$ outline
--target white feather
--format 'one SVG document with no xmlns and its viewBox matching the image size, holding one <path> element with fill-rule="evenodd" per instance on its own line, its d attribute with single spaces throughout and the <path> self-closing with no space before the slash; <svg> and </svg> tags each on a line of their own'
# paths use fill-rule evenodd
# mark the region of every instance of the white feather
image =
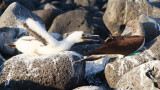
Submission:
<svg viewBox="0 0 160 90">
<path fill-rule="evenodd" d="M 63 51 L 69 50 L 73 44 L 74 44 L 81 41 L 83 33 L 85 32 L 81 31 L 76 31 L 71 34 L 66 38 L 61 41 L 58 41 L 49 34 L 47 32 L 39 23 L 29 18 L 29 19 L 26 20 L 26 22 L 30 29 L 33 30 L 43 38 L 50 44 L 45 45 L 41 42 L 35 39 L 34 37 L 30 36 L 24 36 L 20 38 L 15 42 L 13 43 L 15 44 L 17 49 L 23 53 L 25 54 L 34 55 L 40 55 L 53 54 Z"/>
</svg>

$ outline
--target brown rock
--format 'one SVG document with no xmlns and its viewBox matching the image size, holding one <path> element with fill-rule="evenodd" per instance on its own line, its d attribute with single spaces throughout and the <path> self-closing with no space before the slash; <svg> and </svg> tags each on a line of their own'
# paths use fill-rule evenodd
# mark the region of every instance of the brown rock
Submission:
<svg viewBox="0 0 160 90">
<path fill-rule="evenodd" d="M 158 77 L 159 79 L 160 77 L 160 61 L 158 60 L 155 61 L 150 61 L 139 66 L 133 69 L 127 73 L 123 75 L 119 81 L 117 83 L 116 88 L 119 90 L 132 90 L 130 89 L 135 90 L 159 90 L 160 88 L 160 87 L 157 87 L 157 83 L 160 83 L 155 81 L 158 80 L 158 79 L 150 75 L 149 73 L 153 74 L 153 75 Z"/>
<path fill-rule="evenodd" d="M 5 62 L 1 77 L 0 78 L 0 87 L 4 88 L 17 89 L 42 89 L 40 90 L 49 89 L 71 89 L 76 87 L 80 84 L 82 83 L 85 67 L 85 63 L 77 63 L 73 62 L 75 61 L 82 58 L 82 56 L 81 55 L 74 52 L 68 51 L 69 52 L 65 51 L 67 52 L 63 52 L 52 55 L 42 56 L 28 56 L 23 54 L 15 56 Z"/>
<path fill-rule="evenodd" d="M 109 0 L 108 3 L 108 4 L 107 8 L 103 17 L 104 22 L 106 26 L 110 31 L 113 35 L 120 35 L 123 31 L 123 27 L 128 21 L 138 19 L 141 14 L 145 14 L 152 17 L 156 17 L 159 18 L 160 10 L 159 8 L 152 6 L 147 2 L 147 0 L 118 0 L 119 1 L 115 0 Z"/>
<path fill-rule="evenodd" d="M 159 60 L 160 58 L 160 45 L 159 47 L 160 39 L 160 35 L 159 37 L 158 35 L 157 40 L 153 40 L 153 41 L 145 45 L 144 49 L 143 47 L 144 51 L 142 52 L 141 53 L 141 54 L 129 56 L 127 56 L 121 59 L 118 58 L 107 64 L 106 63 L 105 72 L 105 76 L 109 85 L 111 85 L 109 86 L 113 88 L 117 87 L 115 86 L 116 84 L 120 79 L 123 75 L 135 67 L 136 67 L 142 64 L 151 60 Z"/>
</svg>

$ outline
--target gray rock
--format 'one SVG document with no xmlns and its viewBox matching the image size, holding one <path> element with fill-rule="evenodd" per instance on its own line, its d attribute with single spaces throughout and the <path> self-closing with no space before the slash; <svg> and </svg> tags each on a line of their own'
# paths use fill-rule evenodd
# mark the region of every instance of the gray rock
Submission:
<svg viewBox="0 0 160 90">
<path fill-rule="evenodd" d="M 89 34 L 93 33 L 94 28 L 93 25 L 93 19 L 91 14 L 86 10 L 74 10 L 67 12 L 56 17 L 53 22 L 48 32 L 51 33 L 57 33 L 62 34 L 71 32 L 76 31 L 84 31 L 86 33 L 91 33 Z"/>
<path fill-rule="evenodd" d="M 0 52 L 0 66 L 6 61 L 2 55 L 1 54 Z M 1 70 L 1 66 L 0 68 Z"/>
<path fill-rule="evenodd" d="M 41 18 L 45 24 L 47 31 L 49 29 L 52 24 L 53 20 L 59 15 L 63 13 L 63 11 L 59 9 L 47 9 L 43 10 L 37 10 L 32 12 L 36 14 L 40 17 L 41 17 Z"/>
<path fill-rule="evenodd" d="M 103 20 L 106 26 L 110 31 L 113 35 L 120 35 L 123 31 L 124 28 L 123 27 L 128 21 L 138 19 L 141 14 L 145 14 L 152 17 L 156 17 L 159 18 L 160 16 L 159 17 L 160 12 L 160 9 L 156 7 L 150 5 L 147 0 L 118 0 L 119 1 L 115 0 L 109 0 L 108 3 L 108 4 L 107 8 L 103 17 Z"/>
<path fill-rule="evenodd" d="M 74 90 L 107 90 L 105 88 L 97 86 L 93 86 L 92 85 L 88 86 L 83 86 L 73 89 Z"/>
<path fill-rule="evenodd" d="M 14 41 L 20 37 L 24 35 L 28 35 L 27 31 L 23 29 L 22 28 L 21 22 L 23 22 L 28 18 L 32 18 L 41 23 L 42 26 L 45 27 L 43 22 L 40 17 L 30 11 L 18 3 L 15 2 L 11 4 L 5 11 L 0 18 L 0 43 L 1 41 L 0 45 L 0 49 L 1 53 L 3 53 L 9 55 L 14 55 L 18 52 L 14 49 L 12 49 L 4 45 L 5 44 L 6 44 L 10 43 Z"/>
<path fill-rule="evenodd" d="M 151 60 L 159 60 L 160 58 L 160 45 L 159 47 L 160 40 L 160 36 L 158 36 L 157 39 L 156 39 L 149 43 L 144 46 L 142 50 L 144 52 L 141 52 L 141 53 L 137 55 L 127 56 L 121 59 L 117 58 L 117 59 L 110 60 L 111 62 L 110 61 L 107 65 L 106 63 L 105 72 L 105 76 L 107 80 L 107 81 L 111 88 L 115 88 L 117 83 L 123 75 L 130 71 L 132 69 L 142 64 Z"/>
<path fill-rule="evenodd" d="M 79 6 L 85 6 L 83 7 L 94 6 L 95 5 L 97 0 L 74 0 L 74 3 L 78 5 Z"/>
<path fill-rule="evenodd" d="M 160 78 L 160 61 L 158 60 L 154 61 L 150 61 L 139 66 L 133 69 L 127 73 L 123 75 L 119 81 L 118 81 L 116 86 L 117 90 L 132 90 L 130 89 L 135 90 L 158 90 L 160 89 L 160 85 L 159 87 L 157 86 L 158 84 L 156 83 L 159 83 L 160 84 L 160 82 L 155 82 L 157 81 L 155 80 L 156 81 L 152 80 L 157 78 L 154 77 L 156 77 Z M 158 80 L 160 81 L 160 79 Z M 151 76 L 152 75 L 154 76 Z"/>
<path fill-rule="evenodd" d="M 4 28 L 0 28 L 0 52 L 3 54 L 8 54 L 5 56 L 9 55 L 13 55 L 18 54 L 18 51 L 15 49 L 9 47 L 4 44 L 6 44 L 14 42 L 15 40 L 24 35 L 28 35 L 27 31 L 23 29 L 17 28 L 15 28 L 11 27 L 13 28 L 5 27 Z"/>
<path fill-rule="evenodd" d="M 11 4 L 10 4 L 3 14 L 1 15 L 0 20 L 0 27 L 16 27 L 14 28 L 19 27 L 21 26 L 20 22 L 25 21 L 28 17 L 29 19 L 29 17 L 34 19 L 43 25 L 44 25 L 44 24 L 40 17 L 30 11 L 20 4 L 16 2 L 15 2 Z"/>
<path fill-rule="evenodd" d="M 62 40 L 63 39 L 62 35 L 61 35 L 57 33 L 50 33 L 50 35 L 54 38 L 58 40 Z"/>
<path fill-rule="evenodd" d="M 151 1 L 150 4 L 159 8 L 160 8 L 160 0 L 149 0 Z"/>
<path fill-rule="evenodd" d="M 4 63 L 4 66 L 2 74 L 0 78 L 0 87 L 19 89 L 72 89 L 76 87 L 80 84 L 82 83 L 84 72 L 85 74 L 85 63 L 79 63 L 73 62 L 80 59 L 83 57 L 79 54 L 74 52 L 68 51 L 64 51 L 66 52 L 61 52 L 53 55 L 37 56 L 28 56 L 23 54 L 15 56 L 11 58 Z"/>
<path fill-rule="evenodd" d="M 159 34 L 160 36 L 160 24 L 156 21 L 160 21 L 159 20 L 152 17 L 150 17 L 146 15 L 142 14 L 142 16 L 141 14 L 138 20 L 139 21 L 141 22 L 143 27 L 145 31 L 145 42 L 147 42 L 151 41 L 157 37 Z"/>
</svg>

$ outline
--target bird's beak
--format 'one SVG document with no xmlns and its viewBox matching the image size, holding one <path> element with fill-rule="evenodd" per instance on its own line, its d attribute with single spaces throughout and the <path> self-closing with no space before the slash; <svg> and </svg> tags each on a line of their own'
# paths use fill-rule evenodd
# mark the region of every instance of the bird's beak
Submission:
<svg viewBox="0 0 160 90">
<path fill-rule="evenodd" d="M 87 34 L 83 34 L 81 41 L 82 42 L 87 42 L 94 41 L 98 41 L 95 39 L 98 39 L 96 38 L 100 36 L 96 35 L 93 35 Z"/>
<path fill-rule="evenodd" d="M 16 48 L 16 46 L 12 43 L 8 44 L 4 44 L 7 46 L 12 48 Z"/>
<path fill-rule="evenodd" d="M 132 33 L 130 28 L 126 26 L 126 27 L 121 35 L 123 36 L 126 35 L 131 35 Z"/>
</svg>

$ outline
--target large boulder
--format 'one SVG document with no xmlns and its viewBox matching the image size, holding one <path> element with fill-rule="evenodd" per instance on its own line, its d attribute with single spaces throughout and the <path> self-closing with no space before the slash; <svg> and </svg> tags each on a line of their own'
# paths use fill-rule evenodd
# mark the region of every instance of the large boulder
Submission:
<svg viewBox="0 0 160 90">
<path fill-rule="evenodd" d="M 145 31 L 145 42 L 149 42 L 156 38 L 159 34 L 160 36 L 160 24 L 159 23 L 160 19 L 158 17 L 157 19 L 152 17 L 150 17 L 146 15 L 142 14 L 143 15 L 140 15 L 139 19 L 137 20 L 141 22 L 143 27 Z"/>
<path fill-rule="evenodd" d="M 83 57 L 79 54 L 74 52 L 68 51 L 64 51 L 66 52 L 61 52 L 53 55 L 37 56 L 30 56 L 22 54 L 20 55 L 15 56 L 11 58 L 4 63 L 4 67 L 2 71 L 2 74 L 0 78 L 0 86 L 1 88 L 20 89 L 71 89 L 76 87 L 80 84 L 82 83 L 84 72 L 85 74 L 85 63 L 81 63 L 73 62 L 80 59 Z"/>
<path fill-rule="evenodd" d="M 90 13 L 86 10 L 74 10 L 67 12 L 60 15 L 55 18 L 48 32 L 50 33 L 54 33 L 52 32 L 62 34 L 71 32 L 76 31 L 83 31 L 87 33 L 92 33 L 94 28 L 93 27 L 93 19 L 91 13 Z"/>
<path fill-rule="evenodd" d="M 155 60 L 157 61 L 150 61 L 139 66 L 133 69 L 127 73 L 123 75 L 119 81 L 117 83 L 116 88 L 119 90 L 131 90 L 129 89 L 138 90 L 159 90 L 160 88 L 160 62 L 159 60 Z"/>
<path fill-rule="evenodd" d="M 108 83 L 109 83 L 110 87 L 115 88 L 117 83 L 124 74 L 125 74 L 135 67 L 136 67 L 142 64 L 151 60 L 159 60 L 160 58 L 160 45 L 159 47 L 160 40 L 160 36 L 158 36 L 157 39 L 156 39 L 149 43 L 144 46 L 142 50 L 144 51 L 140 53 L 141 54 L 131 56 L 127 56 L 121 59 L 119 58 L 111 60 L 110 61 L 112 62 L 107 63 L 105 69 L 105 76 Z"/>
<path fill-rule="evenodd" d="M 103 17 L 104 22 L 106 26 L 110 31 L 113 35 L 119 35 L 121 34 L 123 30 L 125 25 L 128 21 L 138 19 L 141 14 L 145 14 L 152 17 L 156 17 L 159 18 L 160 16 L 159 17 L 160 11 L 160 9 L 156 7 L 150 5 L 147 0 L 135 0 L 137 1 L 133 0 L 109 0 L 108 3 L 107 8 Z"/>
<path fill-rule="evenodd" d="M 0 43 L 1 41 L 0 46 L 0 52 L 8 55 L 14 55 L 18 52 L 14 49 L 12 49 L 4 45 L 5 44 L 6 44 L 10 43 L 14 41 L 20 37 L 24 35 L 28 35 L 27 31 L 22 28 L 21 22 L 23 22 L 28 18 L 32 18 L 39 22 L 44 27 L 45 27 L 43 22 L 40 17 L 30 11 L 18 3 L 16 2 L 15 2 L 11 4 L 10 5 L 1 16 L 0 19 Z"/>
<path fill-rule="evenodd" d="M 38 16 L 42 18 L 42 19 L 45 24 L 47 31 L 49 29 L 52 24 L 53 20 L 60 14 L 64 12 L 59 9 L 45 9 L 43 10 L 37 10 L 32 12 L 38 15 Z"/>
</svg>

